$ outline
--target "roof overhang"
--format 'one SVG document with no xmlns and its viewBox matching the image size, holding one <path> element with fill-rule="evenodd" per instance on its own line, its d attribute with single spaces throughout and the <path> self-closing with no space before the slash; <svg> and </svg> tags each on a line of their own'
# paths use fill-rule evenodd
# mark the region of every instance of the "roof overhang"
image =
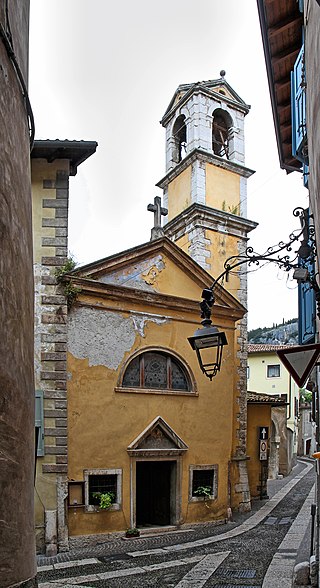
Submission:
<svg viewBox="0 0 320 588">
<path fill-rule="evenodd" d="M 271 102 L 278 150 L 280 162 L 280 166 L 288 172 L 301 170 L 301 163 L 292 154 L 291 92 L 291 72 L 302 44 L 302 38 L 303 16 L 299 10 L 298 0 L 257 0 L 258 11 L 259 15 Z"/>
<path fill-rule="evenodd" d="M 65 159 L 70 161 L 70 175 L 74 176 L 77 172 L 77 167 L 88 158 L 95 153 L 98 144 L 94 141 L 80 141 L 58 140 L 36 140 L 31 154 L 31 159 L 46 159 L 49 164 L 58 159 Z"/>
</svg>

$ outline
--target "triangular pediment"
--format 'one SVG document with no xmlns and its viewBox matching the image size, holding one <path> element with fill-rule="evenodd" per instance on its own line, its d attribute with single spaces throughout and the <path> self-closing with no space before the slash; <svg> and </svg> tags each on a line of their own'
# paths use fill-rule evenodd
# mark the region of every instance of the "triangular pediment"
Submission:
<svg viewBox="0 0 320 588">
<path fill-rule="evenodd" d="M 184 442 L 175 432 L 161 416 L 157 416 L 145 429 L 132 442 L 128 447 L 127 450 L 130 455 L 179 455 L 188 450 L 188 446 Z"/>
<path fill-rule="evenodd" d="M 147 243 L 81 267 L 73 271 L 70 275 L 75 277 L 93 280 L 96 288 L 106 286 L 119 287 L 137 292 L 141 291 L 143 295 L 154 294 L 196 301 L 200 301 L 202 290 L 209 287 L 215 279 L 187 254 L 170 240 L 166 237 L 163 238 Z M 218 285 L 215 289 L 215 304 L 244 314 L 245 309 L 227 290 Z"/>
<path fill-rule="evenodd" d="M 172 98 L 163 116 L 163 120 L 167 116 L 169 112 L 173 112 L 185 97 L 189 96 L 194 92 L 198 92 L 202 90 L 205 92 L 212 92 L 216 94 L 224 95 L 227 100 L 230 100 L 246 110 L 249 111 L 250 107 L 237 93 L 224 78 L 219 78 L 219 79 L 179 85 Z"/>
</svg>

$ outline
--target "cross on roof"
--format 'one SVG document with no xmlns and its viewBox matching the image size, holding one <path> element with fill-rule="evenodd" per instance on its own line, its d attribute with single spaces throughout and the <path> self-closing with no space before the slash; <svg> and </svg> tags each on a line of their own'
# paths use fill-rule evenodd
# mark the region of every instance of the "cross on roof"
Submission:
<svg viewBox="0 0 320 588">
<path fill-rule="evenodd" d="M 154 213 L 154 226 L 151 230 L 151 241 L 160 238 L 164 236 L 164 232 L 161 223 L 161 216 L 165 216 L 168 214 L 168 210 L 161 206 L 161 197 L 157 196 L 154 199 L 154 204 L 149 204 L 146 209 Z"/>
</svg>

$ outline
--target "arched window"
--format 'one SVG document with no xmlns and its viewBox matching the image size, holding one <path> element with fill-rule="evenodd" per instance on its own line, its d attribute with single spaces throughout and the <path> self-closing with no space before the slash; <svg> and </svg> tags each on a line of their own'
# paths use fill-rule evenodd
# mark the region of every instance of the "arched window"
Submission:
<svg viewBox="0 0 320 588">
<path fill-rule="evenodd" d="M 182 160 L 186 153 L 186 142 L 187 140 L 186 133 L 185 116 L 180 114 L 176 120 L 173 126 L 174 149 L 173 158 L 176 163 L 178 163 Z"/>
<path fill-rule="evenodd" d="M 163 351 L 153 350 L 148 350 L 131 359 L 124 372 L 122 380 L 122 388 L 138 388 L 150 390 L 167 391 L 193 392 L 189 375 L 186 369 L 176 357 Z"/>
<path fill-rule="evenodd" d="M 222 109 L 217 109 L 213 112 L 212 135 L 212 148 L 215 155 L 229 159 L 229 141 L 230 129 L 232 125 L 232 121 L 230 115 Z"/>
</svg>

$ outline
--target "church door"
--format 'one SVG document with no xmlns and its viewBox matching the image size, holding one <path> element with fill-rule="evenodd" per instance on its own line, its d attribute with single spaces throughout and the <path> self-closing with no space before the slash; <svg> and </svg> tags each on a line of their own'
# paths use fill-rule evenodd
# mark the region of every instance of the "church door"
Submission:
<svg viewBox="0 0 320 588">
<path fill-rule="evenodd" d="M 172 506 L 174 503 L 174 498 L 173 493 L 175 488 L 174 477 L 176 462 L 172 461 L 137 461 L 136 466 L 136 523 L 138 527 L 149 526 L 159 526 L 171 524 L 174 517 Z"/>
</svg>

